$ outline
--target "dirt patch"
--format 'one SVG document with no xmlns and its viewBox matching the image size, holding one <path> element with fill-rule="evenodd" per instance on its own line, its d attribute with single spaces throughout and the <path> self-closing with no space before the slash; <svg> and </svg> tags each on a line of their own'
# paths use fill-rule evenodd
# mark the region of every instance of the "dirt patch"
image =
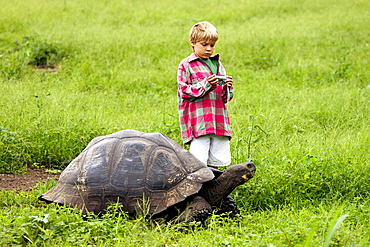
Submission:
<svg viewBox="0 0 370 247">
<path fill-rule="evenodd" d="M 19 191 L 23 190 L 24 191 L 28 191 L 30 190 L 40 182 L 50 180 L 56 180 L 59 178 L 60 174 L 56 173 L 51 173 L 46 169 L 29 169 L 23 174 L 0 174 L 0 190 L 12 190 Z"/>
<path fill-rule="evenodd" d="M 59 66 L 55 65 L 41 65 L 37 66 L 34 68 L 40 71 L 53 72 L 57 72 L 59 68 Z"/>
</svg>

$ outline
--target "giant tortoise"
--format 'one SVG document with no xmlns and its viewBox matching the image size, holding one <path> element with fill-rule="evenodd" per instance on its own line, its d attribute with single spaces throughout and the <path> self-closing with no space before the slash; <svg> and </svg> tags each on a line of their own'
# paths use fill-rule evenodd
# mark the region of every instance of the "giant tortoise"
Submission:
<svg viewBox="0 0 370 247">
<path fill-rule="evenodd" d="M 180 145 L 165 135 L 158 133 L 147 133 L 134 130 L 123 130 L 112 134 L 94 138 L 80 154 L 71 162 L 61 174 L 58 183 L 48 191 L 39 197 L 40 200 L 71 206 L 82 210 L 97 213 L 103 213 L 109 205 L 119 203 L 123 210 L 130 215 L 134 215 L 145 206 L 148 213 L 156 217 L 169 219 L 179 215 L 176 221 L 203 221 L 215 207 L 220 207 L 225 200 L 234 203 L 229 194 L 239 185 L 244 183 L 253 177 L 256 169 L 253 163 L 249 162 L 230 166 L 223 172 L 206 166 Z M 236 205 L 233 209 L 238 210 Z"/>
</svg>

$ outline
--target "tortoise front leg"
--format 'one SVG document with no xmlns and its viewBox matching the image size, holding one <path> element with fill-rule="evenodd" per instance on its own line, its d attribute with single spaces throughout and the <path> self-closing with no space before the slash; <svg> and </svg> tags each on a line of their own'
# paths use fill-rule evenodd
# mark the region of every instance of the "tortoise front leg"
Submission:
<svg viewBox="0 0 370 247">
<path fill-rule="evenodd" d="M 219 208 L 216 208 L 216 214 L 222 216 L 233 217 L 241 214 L 240 210 L 234 200 L 231 196 L 228 196 L 222 200 L 220 204 L 220 205 L 216 206 Z"/>
<path fill-rule="evenodd" d="M 186 223 L 195 222 L 201 222 L 203 223 L 211 214 L 212 210 L 212 206 L 203 198 L 199 196 L 196 196 L 188 205 L 186 208 L 179 216 L 175 221 L 175 223 L 186 222 Z"/>
</svg>

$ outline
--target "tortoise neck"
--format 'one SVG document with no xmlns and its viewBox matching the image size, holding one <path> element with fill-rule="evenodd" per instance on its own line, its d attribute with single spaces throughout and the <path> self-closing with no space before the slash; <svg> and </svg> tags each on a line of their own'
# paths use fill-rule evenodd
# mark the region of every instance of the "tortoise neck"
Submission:
<svg viewBox="0 0 370 247">
<path fill-rule="evenodd" d="M 213 206 L 213 205 L 217 205 L 237 187 L 245 182 L 246 181 L 242 178 L 231 176 L 230 175 L 226 170 L 223 174 L 221 174 L 218 178 L 211 181 L 205 183 L 202 187 L 198 194 L 204 198 L 206 200 Z"/>
</svg>

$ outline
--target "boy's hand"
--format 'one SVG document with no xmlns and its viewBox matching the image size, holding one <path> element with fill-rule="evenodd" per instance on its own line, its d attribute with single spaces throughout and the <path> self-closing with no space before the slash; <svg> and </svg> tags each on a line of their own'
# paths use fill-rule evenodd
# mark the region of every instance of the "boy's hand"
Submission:
<svg viewBox="0 0 370 247">
<path fill-rule="evenodd" d="M 210 83 L 212 85 L 216 85 L 218 82 L 218 80 L 214 74 L 208 77 L 207 78 L 208 83 Z"/>
<path fill-rule="evenodd" d="M 225 81 L 225 85 L 228 87 L 232 87 L 233 83 L 233 81 L 232 76 L 226 76 L 227 79 Z"/>
</svg>

